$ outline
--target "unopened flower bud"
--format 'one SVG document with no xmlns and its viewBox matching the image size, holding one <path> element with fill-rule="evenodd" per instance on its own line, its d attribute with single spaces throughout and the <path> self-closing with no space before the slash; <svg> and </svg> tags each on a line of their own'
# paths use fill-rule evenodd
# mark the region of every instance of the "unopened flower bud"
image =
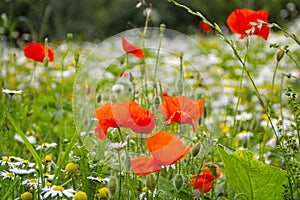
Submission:
<svg viewBox="0 0 300 200">
<path fill-rule="evenodd" d="M 280 48 L 278 51 L 276 56 L 277 62 L 281 61 L 282 57 L 283 59 L 284 53 L 285 53 L 283 49 Z"/>
<path fill-rule="evenodd" d="M 166 29 L 166 25 L 165 24 L 161 24 L 160 27 L 160 32 L 163 33 L 164 33 L 165 29 Z"/>
<path fill-rule="evenodd" d="M 155 96 L 154 98 L 154 102 L 155 108 L 157 111 L 161 103 L 161 98 L 159 96 Z"/>
<path fill-rule="evenodd" d="M 176 174 L 173 180 L 173 184 L 176 190 L 179 191 L 184 185 L 184 178 L 182 174 Z"/>
<path fill-rule="evenodd" d="M 152 173 L 148 175 L 146 180 L 146 184 L 148 189 L 153 192 L 154 191 L 156 186 L 157 180 L 154 174 Z"/>
<path fill-rule="evenodd" d="M 134 80 L 133 74 L 132 76 L 132 73 L 129 73 L 129 80 L 132 84 Z"/>
<path fill-rule="evenodd" d="M 68 33 L 67 35 L 67 39 L 70 40 L 74 39 L 73 38 L 73 34 L 72 33 Z"/>
<path fill-rule="evenodd" d="M 101 102 L 102 98 L 101 94 L 97 94 L 96 98 L 96 102 L 99 104 Z"/>
<path fill-rule="evenodd" d="M 80 54 L 77 52 L 74 54 L 74 59 L 77 64 L 79 61 Z"/>
<path fill-rule="evenodd" d="M 195 157 L 199 154 L 200 148 L 200 146 L 201 148 L 200 143 L 198 143 L 194 145 L 192 149 L 192 153 L 193 157 Z"/>
</svg>

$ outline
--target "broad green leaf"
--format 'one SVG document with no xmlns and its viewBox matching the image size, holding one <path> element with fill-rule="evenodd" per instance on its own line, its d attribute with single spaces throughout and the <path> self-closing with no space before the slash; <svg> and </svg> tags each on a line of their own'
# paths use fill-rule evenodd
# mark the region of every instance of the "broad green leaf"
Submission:
<svg viewBox="0 0 300 200">
<path fill-rule="evenodd" d="M 235 151 L 233 154 L 228 153 L 225 149 L 219 146 L 218 148 L 219 152 L 224 164 L 225 170 L 226 179 L 229 184 L 232 188 L 235 193 L 242 193 L 246 195 L 250 200 L 271 200 L 282 199 L 281 196 L 284 189 L 283 184 L 287 185 L 287 181 L 286 172 L 280 169 L 263 163 L 255 160 L 254 155 L 247 149 Z"/>
</svg>

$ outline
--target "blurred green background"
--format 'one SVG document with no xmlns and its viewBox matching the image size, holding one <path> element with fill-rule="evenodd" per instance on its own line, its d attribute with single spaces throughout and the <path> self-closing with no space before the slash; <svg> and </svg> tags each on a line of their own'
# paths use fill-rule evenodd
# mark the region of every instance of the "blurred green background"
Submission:
<svg viewBox="0 0 300 200">
<path fill-rule="evenodd" d="M 168 28 L 180 31 L 187 34 L 199 31 L 199 19 L 189 14 L 184 10 L 173 5 L 165 0 L 102 0 L 19 0 L 2 0 L 0 3 L 0 12 L 1 16 L 0 27 L 0 32 L 1 40 L 12 40 L 22 37 L 27 40 L 29 35 L 23 33 L 30 33 L 31 40 L 42 41 L 45 36 L 52 40 L 60 40 L 66 38 L 67 33 L 73 33 L 76 39 L 81 40 L 100 40 L 128 29 L 144 26 L 145 18 L 144 12 L 147 8 L 151 7 L 151 20 L 148 26 L 158 26 L 162 23 L 166 24 Z M 300 4 L 300 0 L 184 0 L 177 1 L 183 3 L 194 9 L 202 12 L 210 21 L 214 21 L 221 25 L 225 26 L 225 22 L 228 15 L 236 8 L 261 9 L 267 10 L 270 14 L 269 19 L 270 22 L 275 22 L 283 26 L 294 19 L 299 16 Z"/>
</svg>

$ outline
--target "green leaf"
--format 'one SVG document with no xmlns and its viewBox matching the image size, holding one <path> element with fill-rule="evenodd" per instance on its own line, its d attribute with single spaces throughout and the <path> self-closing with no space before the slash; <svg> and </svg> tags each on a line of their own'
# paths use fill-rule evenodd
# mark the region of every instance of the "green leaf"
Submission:
<svg viewBox="0 0 300 200">
<path fill-rule="evenodd" d="M 286 172 L 280 169 L 263 163 L 255 160 L 254 155 L 247 149 L 235 151 L 233 154 L 228 153 L 223 147 L 219 146 L 218 148 L 219 152 L 224 164 L 225 170 L 226 179 L 229 184 L 232 188 L 235 193 L 242 193 L 246 195 L 250 200 L 271 200 L 282 199 L 281 196 L 284 189 L 283 184 L 287 185 L 288 180 L 286 176 Z"/>
</svg>

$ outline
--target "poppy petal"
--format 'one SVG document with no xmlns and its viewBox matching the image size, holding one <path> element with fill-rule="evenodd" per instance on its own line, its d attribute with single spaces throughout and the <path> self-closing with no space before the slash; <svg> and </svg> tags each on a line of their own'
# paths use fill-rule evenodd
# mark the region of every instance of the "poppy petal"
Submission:
<svg viewBox="0 0 300 200">
<path fill-rule="evenodd" d="M 97 138 L 102 139 L 100 140 L 104 140 L 106 139 L 106 135 L 108 127 L 104 127 L 99 124 L 101 123 L 98 123 L 94 131 L 95 134 Z"/>
<path fill-rule="evenodd" d="M 138 133 L 149 133 L 153 130 L 156 123 L 156 118 L 154 114 L 154 113 L 149 110 L 144 109 L 142 106 L 134 102 L 131 102 L 130 104 L 129 113 L 130 111 L 130 116 L 132 123 L 130 128 L 135 132 Z"/>
<path fill-rule="evenodd" d="M 205 32 L 210 32 L 212 29 L 212 27 L 208 25 L 208 24 L 203 21 L 199 21 L 201 22 L 199 24 L 201 29 Z"/>
<path fill-rule="evenodd" d="M 203 107 L 204 101 L 202 100 L 193 100 L 181 95 L 177 96 L 171 97 L 166 96 L 163 101 L 159 108 L 161 113 L 167 118 L 167 120 L 165 124 L 169 124 L 172 122 L 176 122 L 186 124 L 191 124 L 193 128 L 194 132 L 196 132 L 196 129 L 194 125 L 195 122 L 200 119 L 200 118 L 203 113 Z"/>
<path fill-rule="evenodd" d="M 146 140 L 146 144 L 149 150 L 152 155 L 157 161 L 159 164 L 164 165 L 171 165 L 173 164 L 182 158 L 185 157 L 186 154 L 190 152 L 191 148 L 184 145 L 183 143 L 176 135 L 163 132 L 157 132 L 157 133 L 153 135 Z"/>
<path fill-rule="evenodd" d="M 258 23 L 259 21 L 268 22 L 268 18 L 269 14 L 267 11 L 261 10 L 256 11 L 245 9 L 236 9 L 229 15 L 226 21 L 229 28 L 232 32 L 242 35 L 239 37 L 242 39 L 247 35 L 247 31 L 253 28 L 251 24 L 251 22 Z M 260 28 L 256 26 L 255 26 L 253 31 L 250 32 L 250 34 L 259 36 L 265 39 L 266 40 L 268 39 L 270 28 L 266 25 L 268 24 L 263 24 Z"/>
<path fill-rule="evenodd" d="M 177 111 L 173 113 L 170 117 L 165 123 L 167 125 L 173 122 L 176 122 L 184 124 L 190 124 L 192 127 L 194 132 L 197 132 L 197 130 L 194 124 L 194 122 L 192 118 L 186 113 L 181 111 Z"/>
<path fill-rule="evenodd" d="M 191 184 L 192 188 L 194 188 L 198 190 L 202 193 L 207 193 L 211 190 L 213 186 L 211 182 L 202 175 L 204 174 L 197 175 L 195 175 L 192 177 Z"/>
<path fill-rule="evenodd" d="M 47 61 L 52 62 L 54 59 L 54 54 L 51 48 L 45 46 L 45 45 L 33 42 L 30 42 L 24 49 L 23 48 L 24 52 L 25 57 L 36 61 L 39 62 L 44 62 L 45 54 L 46 49 L 47 51 L 48 58 L 49 60 Z"/>
<path fill-rule="evenodd" d="M 159 164 L 157 164 L 156 160 L 151 156 L 144 156 L 146 157 L 141 157 L 135 158 L 131 160 L 131 168 L 134 173 L 138 176 L 146 175 L 152 172 L 155 172 L 160 170 L 161 168 Z"/>
<path fill-rule="evenodd" d="M 145 57 L 144 54 L 143 50 L 139 47 L 132 44 L 128 42 L 124 36 L 122 36 L 122 46 L 124 50 L 128 55 L 128 53 L 132 54 L 137 57 L 143 59 Z"/>
</svg>

